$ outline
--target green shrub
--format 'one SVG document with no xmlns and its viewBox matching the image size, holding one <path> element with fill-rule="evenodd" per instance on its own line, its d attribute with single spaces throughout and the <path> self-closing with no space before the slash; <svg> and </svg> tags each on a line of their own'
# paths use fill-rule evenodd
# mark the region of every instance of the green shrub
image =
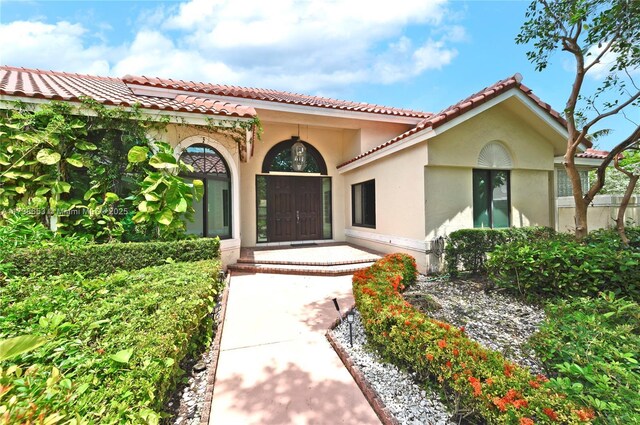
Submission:
<svg viewBox="0 0 640 425">
<path fill-rule="evenodd" d="M 613 291 L 617 294 L 628 296 L 633 299 L 640 299 L 640 252 L 628 249 L 620 249 L 616 242 L 608 239 L 604 242 L 594 242 L 582 243 L 564 238 L 554 238 L 524 241 L 517 241 L 497 247 L 493 252 L 487 264 L 489 275 L 496 284 L 530 298 L 542 296 L 550 297 L 557 296 L 597 296 L 599 292 Z"/>
<path fill-rule="evenodd" d="M 466 336 L 463 330 L 428 317 L 406 302 L 400 293 L 415 278 L 415 264 L 410 257 L 398 253 L 381 259 L 368 269 L 354 273 L 353 281 L 353 294 L 369 340 L 382 356 L 400 367 L 414 371 L 419 378 L 438 384 L 452 404 L 479 422 L 495 424 L 556 423 L 573 424 L 590 422 L 594 412 L 582 408 L 548 386 L 546 378 L 532 376 L 529 371 L 506 360 L 500 353 L 486 349 Z"/>
<path fill-rule="evenodd" d="M 558 376 L 550 380 L 550 385 L 596 410 L 604 423 L 617 424 L 629 424 L 640 423 L 640 370 L 638 352 L 640 345 L 640 305 L 625 298 L 617 298 L 611 293 L 594 299 L 586 298 L 577 298 L 570 301 L 561 301 L 547 306 L 547 318 L 530 343 L 547 368 Z"/>
<path fill-rule="evenodd" d="M 105 273 L 112 273 L 118 270 L 135 270 L 165 263 L 169 258 L 176 262 L 185 262 L 219 258 L 219 240 L 215 238 L 201 238 L 188 240 L 165 242 L 123 243 L 103 244 L 90 244 L 76 247 L 56 246 L 41 248 L 17 250 L 6 259 L 13 265 L 13 275 L 18 276 L 27 276 L 35 272 L 45 275 L 57 275 L 68 273 L 79 272 L 85 276 L 95 276 Z"/>
<path fill-rule="evenodd" d="M 447 272 L 454 277 L 460 271 L 467 271 L 475 274 L 484 272 L 488 253 L 492 252 L 497 246 L 512 241 L 519 240 L 546 239 L 555 235 L 555 231 L 547 227 L 526 227 L 522 228 L 490 229 L 463 229 L 453 232 L 448 236 L 445 251 L 447 266 Z"/>
<path fill-rule="evenodd" d="M 179 364 L 184 357 L 210 339 L 212 324 L 211 313 L 221 286 L 217 279 L 219 261 L 204 261 L 192 263 L 176 263 L 129 272 L 121 272 L 102 278 L 85 280 L 76 273 L 48 278 L 36 277 L 10 279 L 0 290 L 0 340 L 21 335 L 37 335 L 47 337 L 44 345 L 0 363 L 0 387 L 6 391 L 0 395 L 0 409 L 10 423 L 35 423 L 38 416 L 49 417 L 63 416 L 65 421 L 78 418 L 89 423 L 157 423 L 168 393 L 181 373 Z"/>
</svg>

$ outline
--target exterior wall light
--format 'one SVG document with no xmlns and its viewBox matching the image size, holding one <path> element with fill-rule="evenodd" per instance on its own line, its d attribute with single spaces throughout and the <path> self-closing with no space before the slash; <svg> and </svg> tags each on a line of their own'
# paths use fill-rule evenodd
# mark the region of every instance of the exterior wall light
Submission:
<svg viewBox="0 0 640 425">
<path fill-rule="evenodd" d="M 303 171 L 306 166 L 306 146 L 297 139 L 299 138 L 295 136 L 291 138 L 296 141 L 291 148 L 292 160 L 292 167 L 294 171 L 299 172 Z"/>
</svg>

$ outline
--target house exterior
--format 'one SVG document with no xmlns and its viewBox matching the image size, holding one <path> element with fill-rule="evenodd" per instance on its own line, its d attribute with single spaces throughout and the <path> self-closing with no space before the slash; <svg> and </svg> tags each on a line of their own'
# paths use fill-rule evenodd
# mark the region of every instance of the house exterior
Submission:
<svg viewBox="0 0 640 425">
<path fill-rule="evenodd" d="M 209 236 L 220 236 L 224 263 L 234 263 L 243 247 L 330 241 L 343 241 L 383 252 L 407 252 L 415 257 L 422 272 L 437 268 L 439 239 L 460 228 L 543 225 L 559 228 L 562 220 L 557 202 L 561 167 L 567 136 L 563 118 L 522 84 L 519 74 L 498 82 L 436 114 L 269 90 L 133 76 L 120 78 L 100 77 L 2 66 L 0 70 L 0 100 L 37 103 L 58 100 L 76 102 L 86 95 L 106 105 L 130 107 L 138 103 L 146 115 L 171 117 L 172 123 L 161 137 L 175 147 L 175 154 L 196 169 L 191 177 L 205 180 L 205 198 L 195 206 L 196 221 L 187 225 L 189 232 Z M 245 123 L 246 133 L 240 141 L 223 129 L 236 123 Z M 254 124 L 258 116 L 263 130 L 260 138 Z M 593 167 L 592 158 L 585 158 L 584 168 Z"/>
</svg>

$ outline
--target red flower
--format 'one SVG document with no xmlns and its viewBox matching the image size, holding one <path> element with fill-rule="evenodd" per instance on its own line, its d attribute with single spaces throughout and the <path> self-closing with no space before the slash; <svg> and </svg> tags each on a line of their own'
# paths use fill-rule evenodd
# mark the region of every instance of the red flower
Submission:
<svg viewBox="0 0 640 425">
<path fill-rule="evenodd" d="M 459 350 L 458 349 L 454 349 L 453 352 L 453 354 L 456 358 L 459 354 Z"/>
<path fill-rule="evenodd" d="M 520 418 L 520 425 L 534 425 L 534 421 L 533 420 L 529 418 L 523 417 L 524 418 Z"/>
<path fill-rule="evenodd" d="M 433 361 L 434 357 L 432 354 L 428 353 L 426 355 L 427 360 L 432 361 Z"/>
<path fill-rule="evenodd" d="M 411 324 L 411 321 L 407 319 L 406 321 L 405 319 L 405 325 L 407 325 L 407 326 Z"/>
<path fill-rule="evenodd" d="M 595 416 L 593 410 L 589 409 L 581 409 L 579 410 L 574 410 L 574 412 L 578 417 L 581 421 L 589 421 L 589 420 L 594 418 Z"/>
<path fill-rule="evenodd" d="M 465 326 L 462 326 L 459 328 L 460 332 L 464 333 L 465 331 Z"/>
<path fill-rule="evenodd" d="M 504 365 L 504 375 L 507 377 L 511 377 L 515 366 L 509 363 L 505 362 Z"/>
<path fill-rule="evenodd" d="M 446 367 L 450 368 L 452 367 L 452 363 L 449 361 L 447 361 L 445 365 L 446 365 Z"/>
<path fill-rule="evenodd" d="M 438 346 L 443 349 L 447 346 L 447 344 L 446 340 L 443 339 L 438 341 Z"/>
<path fill-rule="evenodd" d="M 496 397 L 494 397 L 492 401 L 497 407 L 500 411 L 505 412 L 507 409 L 507 404 L 503 399 Z"/>
<path fill-rule="evenodd" d="M 468 378 L 470 383 L 474 391 L 473 395 L 476 397 L 480 396 L 482 393 L 481 387 L 482 385 L 480 381 L 476 378 L 472 376 Z"/>
<path fill-rule="evenodd" d="M 517 409 L 524 407 L 526 408 L 528 406 L 528 402 L 524 399 L 517 399 L 512 402 L 512 405 Z"/>
<path fill-rule="evenodd" d="M 530 380 L 529 383 L 530 386 L 535 389 L 540 388 L 540 383 L 538 381 Z"/>
<path fill-rule="evenodd" d="M 544 408 L 543 411 L 544 414 L 548 416 L 550 420 L 556 421 L 558 420 L 558 416 L 556 412 L 553 409 L 549 408 Z"/>
</svg>

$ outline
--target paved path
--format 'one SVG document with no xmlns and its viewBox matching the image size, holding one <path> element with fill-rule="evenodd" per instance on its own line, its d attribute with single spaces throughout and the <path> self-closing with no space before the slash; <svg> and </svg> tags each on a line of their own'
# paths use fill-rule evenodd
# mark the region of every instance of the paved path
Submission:
<svg viewBox="0 0 640 425">
<path fill-rule="evenodd" d="M 257 274 L 232 276 L 213 399 L 210 424 L 221 425 L 282 424 L 380 424 L 379 420 L 348 372 L 323 335 L 337 316 L 331 298 L 338 298 L 342 310 L 352 305 L 351 276 L 325 277 Z"/>
</svg>

